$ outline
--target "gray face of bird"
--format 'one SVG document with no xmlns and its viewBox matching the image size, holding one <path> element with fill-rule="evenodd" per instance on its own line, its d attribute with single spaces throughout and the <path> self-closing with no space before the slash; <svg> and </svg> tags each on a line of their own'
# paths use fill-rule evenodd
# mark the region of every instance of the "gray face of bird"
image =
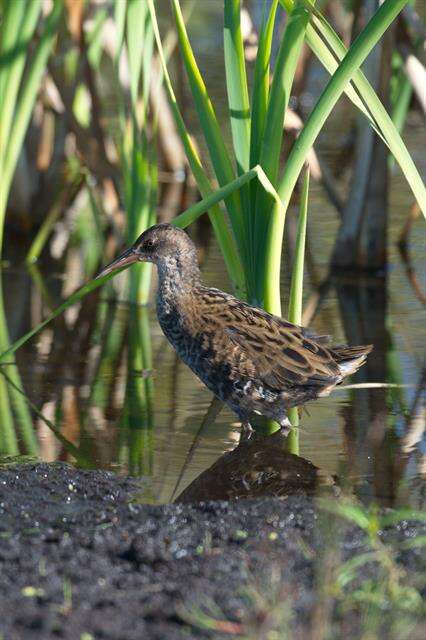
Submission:
<svg viewBox="0 0 426 640">
<path fill-rule="evenodd" d="M 121 254 L 113 261 L 102 269 L 97 276 L 98 278 L 127 267 L 136 262 L 151 262 L 158 265 L 160 276 L 173 274 L 177 277 L 182 276 L 191 279 L 197 278 L 199 273 L 195 245 L 185 232 L 169 224 L 160 224 L 152 227 L 143 233 L 132 246 Z"/>
</svg>

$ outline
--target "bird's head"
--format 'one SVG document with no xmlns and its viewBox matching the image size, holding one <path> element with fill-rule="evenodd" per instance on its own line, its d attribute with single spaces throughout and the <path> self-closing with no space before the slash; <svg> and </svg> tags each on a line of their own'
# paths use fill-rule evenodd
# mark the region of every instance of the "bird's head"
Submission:
<svg viewBox="0 0 426 640">
<path fill-rule="evenodd" d="M 141 234 L 134 244 L 101 270 L 97 277 L 101 277 L 137 262 L 151 262 L 157 265 L 160 271 L 177 271 L 177 272 L 198 270 L 196 247 L 186 232 L 170 224 L 159 224 L 151 227 Z"/>
</svg>

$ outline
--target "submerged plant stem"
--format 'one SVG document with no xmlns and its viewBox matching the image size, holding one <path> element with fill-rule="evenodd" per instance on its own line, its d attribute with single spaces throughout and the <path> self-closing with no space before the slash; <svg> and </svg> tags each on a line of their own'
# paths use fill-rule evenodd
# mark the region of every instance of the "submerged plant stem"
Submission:
<svg viewBox="0 0 426 640">
<path fill-rule="evenodd" d="M 309 184 L 309 169 L 307 168 L 305 172 L 302 191 L 297 232 L 295 253 L 290 290 L 288 320 L 294 324 L 301 325 L 302 319 L 303 285 L 304 269 L 304 262 L 306 239 L 306 233 L 308 206 Z M 288 416 L 293 428 L 289 435 L 287 443 L 288 449 L 291 453 L 299 454 L 299 436 L 297 428 L 299 425 L 298 407 L 289 409 Z"/>
</svg>

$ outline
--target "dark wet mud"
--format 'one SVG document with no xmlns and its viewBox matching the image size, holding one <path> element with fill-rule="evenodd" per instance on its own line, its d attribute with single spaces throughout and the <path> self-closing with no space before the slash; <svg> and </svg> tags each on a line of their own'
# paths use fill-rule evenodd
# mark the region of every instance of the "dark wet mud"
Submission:
<svg viewBox="0 0 426 640">
<path fill-rule="evenodd" d="M 139 480 L 119 477 L 105 471 L 82 471 L 61 463 L 6 466 L 0 469 L 0 639 L 7 640 L 65 638 L 71 640 L 109 639 L 113 640 L 176 640 L 192 638 L 270 637 L 257 635 L 256 628 L 269 614 L 264 600 L 277 607 L 292 638 L 310 638 L 316 614 L 318 572 L 322 573 L 321 560 L 334 543 L 340 563 L 364 550 L 365 538 L 357 528 L 347 529 L 338 542 L 329 520 L 320 515 L 312 497 L 269 498 L 155 506 L 138 504 Z M 408 575 L 419 576 L 422 562 L 421 548 L 414 548 L 400 553 L 398 561 Z M 420 533 L 420 523 L 404 521 L 383 534 L 399 542 L 413 539 Z M 346 637 L 359 637 L 354 630 L 360 620 L 353 616 L 345 621 Z M 330 614 L 339 630 L 339 613 Z"/>
</svg>

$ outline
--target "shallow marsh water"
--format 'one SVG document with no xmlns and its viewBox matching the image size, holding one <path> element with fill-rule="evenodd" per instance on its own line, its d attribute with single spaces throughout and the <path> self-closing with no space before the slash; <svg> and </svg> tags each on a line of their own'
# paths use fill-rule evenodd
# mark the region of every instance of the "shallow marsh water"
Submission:
<svg viewBox="0 0 426 640">
<path fill-rule="evenodd" d="M 109 302 L 106 286 L 42 332 L 16 354 L 22 381 L 28 396 L 81 452 L 80 465 L 142 476 L 141 500 L 162 504 L 183 491 L 225 453 L 235 448 L 239 438 L 239 427 L 234 416 L 226 409 L 201 435 L 189 462 L 188 454 L 213 397 L 177 357 L 160 332 L 152 303 L 147 310 Z M 407 385 L 396 390 L 380 388 L 337 390 L 329 397 L 310 404 L 301 419 L 300 454 L 319 468 L 323 478 L 338 477 L 366 501 L 374 497 L 386 505 L 422 503 L 422 476 L 425 472 L 425 451 L 419 443 L 407 454 L 409 442 L 405 441 L 409 415 L 425 368 L 426 312 L 408 279 L 406 268 L 396 248 L 396 241 L 412 202 L 412 196 L 398 171 L 391 178 L 390 203 L 389 264 L 387 283 L 384 277 L 332 278 L 311 325 L 317 332 L 331 334 L 336 343 L 372 343 L 376 346 L 365 367 L 348 383 L 389 382 Z M 3 277 L 6 310 L 12 341 L 25 332 L 80 283 L 78 253 L 74 253 L 75 265 L 61 271 L 57 262 L 45 257 L 38 266 L 40 278 L 22 268 L 26 242 L 9 234 L 5 252 L 6 266 Z M 309 256 L 306 272 L 305 302 L 327 276 L 329 259 L 338 226 L 338 216 L 319 186 L 312 184 L 309 208 Z M 194 24 L 194 44 L 203 71 L 207 74 L 214 102 L 219 105 L 219 116 L 224 111 L 222 71 L 207 62 L 220 45 Z M 126 357 L 129 318 L 150 333 L 143 338 L 152 346 L 152 365 L 128 376 Z M 35 418 L 38 445 L 33 454 L 46 461 L 74 459 L 40 419 Z M 346 113 L 344 105 L 338 108 L 320 139 L 319 148 L 329 163 L 337 162 L 341 125 Z M 426 248 L 421 220 L 411 229 L 409 253 L 424 292 L 426 288 Z M 404 137 L 421 173 L 426 174 L 422 123 L 416 115 L 410 116 Z M 203 268 L 207 283 L 230 291 L 221 257 L 211 239 Z M 285 311 L 289 280 L 287 254 L 283 262 L 283 307 Z M 208 20 L 219 20 L 219 12 L 212 10 Z M 190 101 L 186 99 L 188 119 L 191 115 Z M 22 447 L 17 429 L 20 453 L 28 453 Z M 298 209 L 291 208 L 289 219 Z M 206 486 L 204 499 L 210 498 Z"/>
<path fill-rule="evenodd" d="M 59 427 L 66 438 L 81 449 L 80 465 L 110 469 L 143 477 L 141 499 L 148 502 L 165 503 L 178 494 L 226 452 L 234 449 L 239 439 L 239 427 L 235 417 L 226 409 L 202 433 L 189 463 L 188 454 L 213 397 L 177 357 L 162 335 L 155 317 L 154 303 L 144 310 L 122 303 L 110 303 L 105 289 L 87 299 L 80 308 L 58 320 L 18 352 L 18 364 L 24 386 L 32 401 Z M 319 332 L 331 334 L 336 342 L 373 342 L 376 347 L 367 364 L 350 382 L 397 382 L 407 385 L 396 392 L 383 388 L 337 390 L 329 397 L 308 405 L 301 421 L 300 455 L 315 464 L 325 478 L 337 475 L 366 500 L 374 496 L 385 505 L 422 502 L 421 476 L 424 471 L 424 455 L 417 445 L 409 456 L 403 451 L 407 420 L 421 377 L 424 364 L 426 337 L 425 310 L 414 294 L 394 243 L 412 199 L 396 177 L 392 184 L 391 211 L 390 260 L 387 293 L 384 279 L 379 277 L 333 279 L 311 326 Z M 56 265 L 40 264 L 45 292 L 22 267 L 19 247 L 9 242 L 7 259 L 11 262 L 4 272 L 5 302 L 13 340 L 40 319 L 50 305 L 57 306 L 64 282 L 62 274 L 55 272 Z M 314 290 L 313 279 L 320 283 L 327 273 L 327 261 L 338 220 L 318 187 L 313 186 L 310 203 L 310 251 L 314 257 L 315 270 L 307 268 L 305 300 Z M 133 317 L 137 325 L 148 323 L 152 348 L 153 371 L 138 372 L 130 378 L 136 386 L 125 386 L 128 378 L 125 356 L 129 317 Z M 45 424 L 35 418 L 39 448 L 36 456 L 47 461 L 72 459 Z M 221 259 L 212 240 L 209 246 L 204 266 L 205 280 L 210 284 L 230 290 Z M 413 227 L 410 246 L 412 260 L 425 287 L 426 253 L 421 225 Z M 152 390 L 152 407 L 132 408 L 131 396 L 138 393 L 138 385 L 148 389 L 148 401 Z M 284 272 L 283 283 L 284 309 L 288 280 Z"/>
</svg>

